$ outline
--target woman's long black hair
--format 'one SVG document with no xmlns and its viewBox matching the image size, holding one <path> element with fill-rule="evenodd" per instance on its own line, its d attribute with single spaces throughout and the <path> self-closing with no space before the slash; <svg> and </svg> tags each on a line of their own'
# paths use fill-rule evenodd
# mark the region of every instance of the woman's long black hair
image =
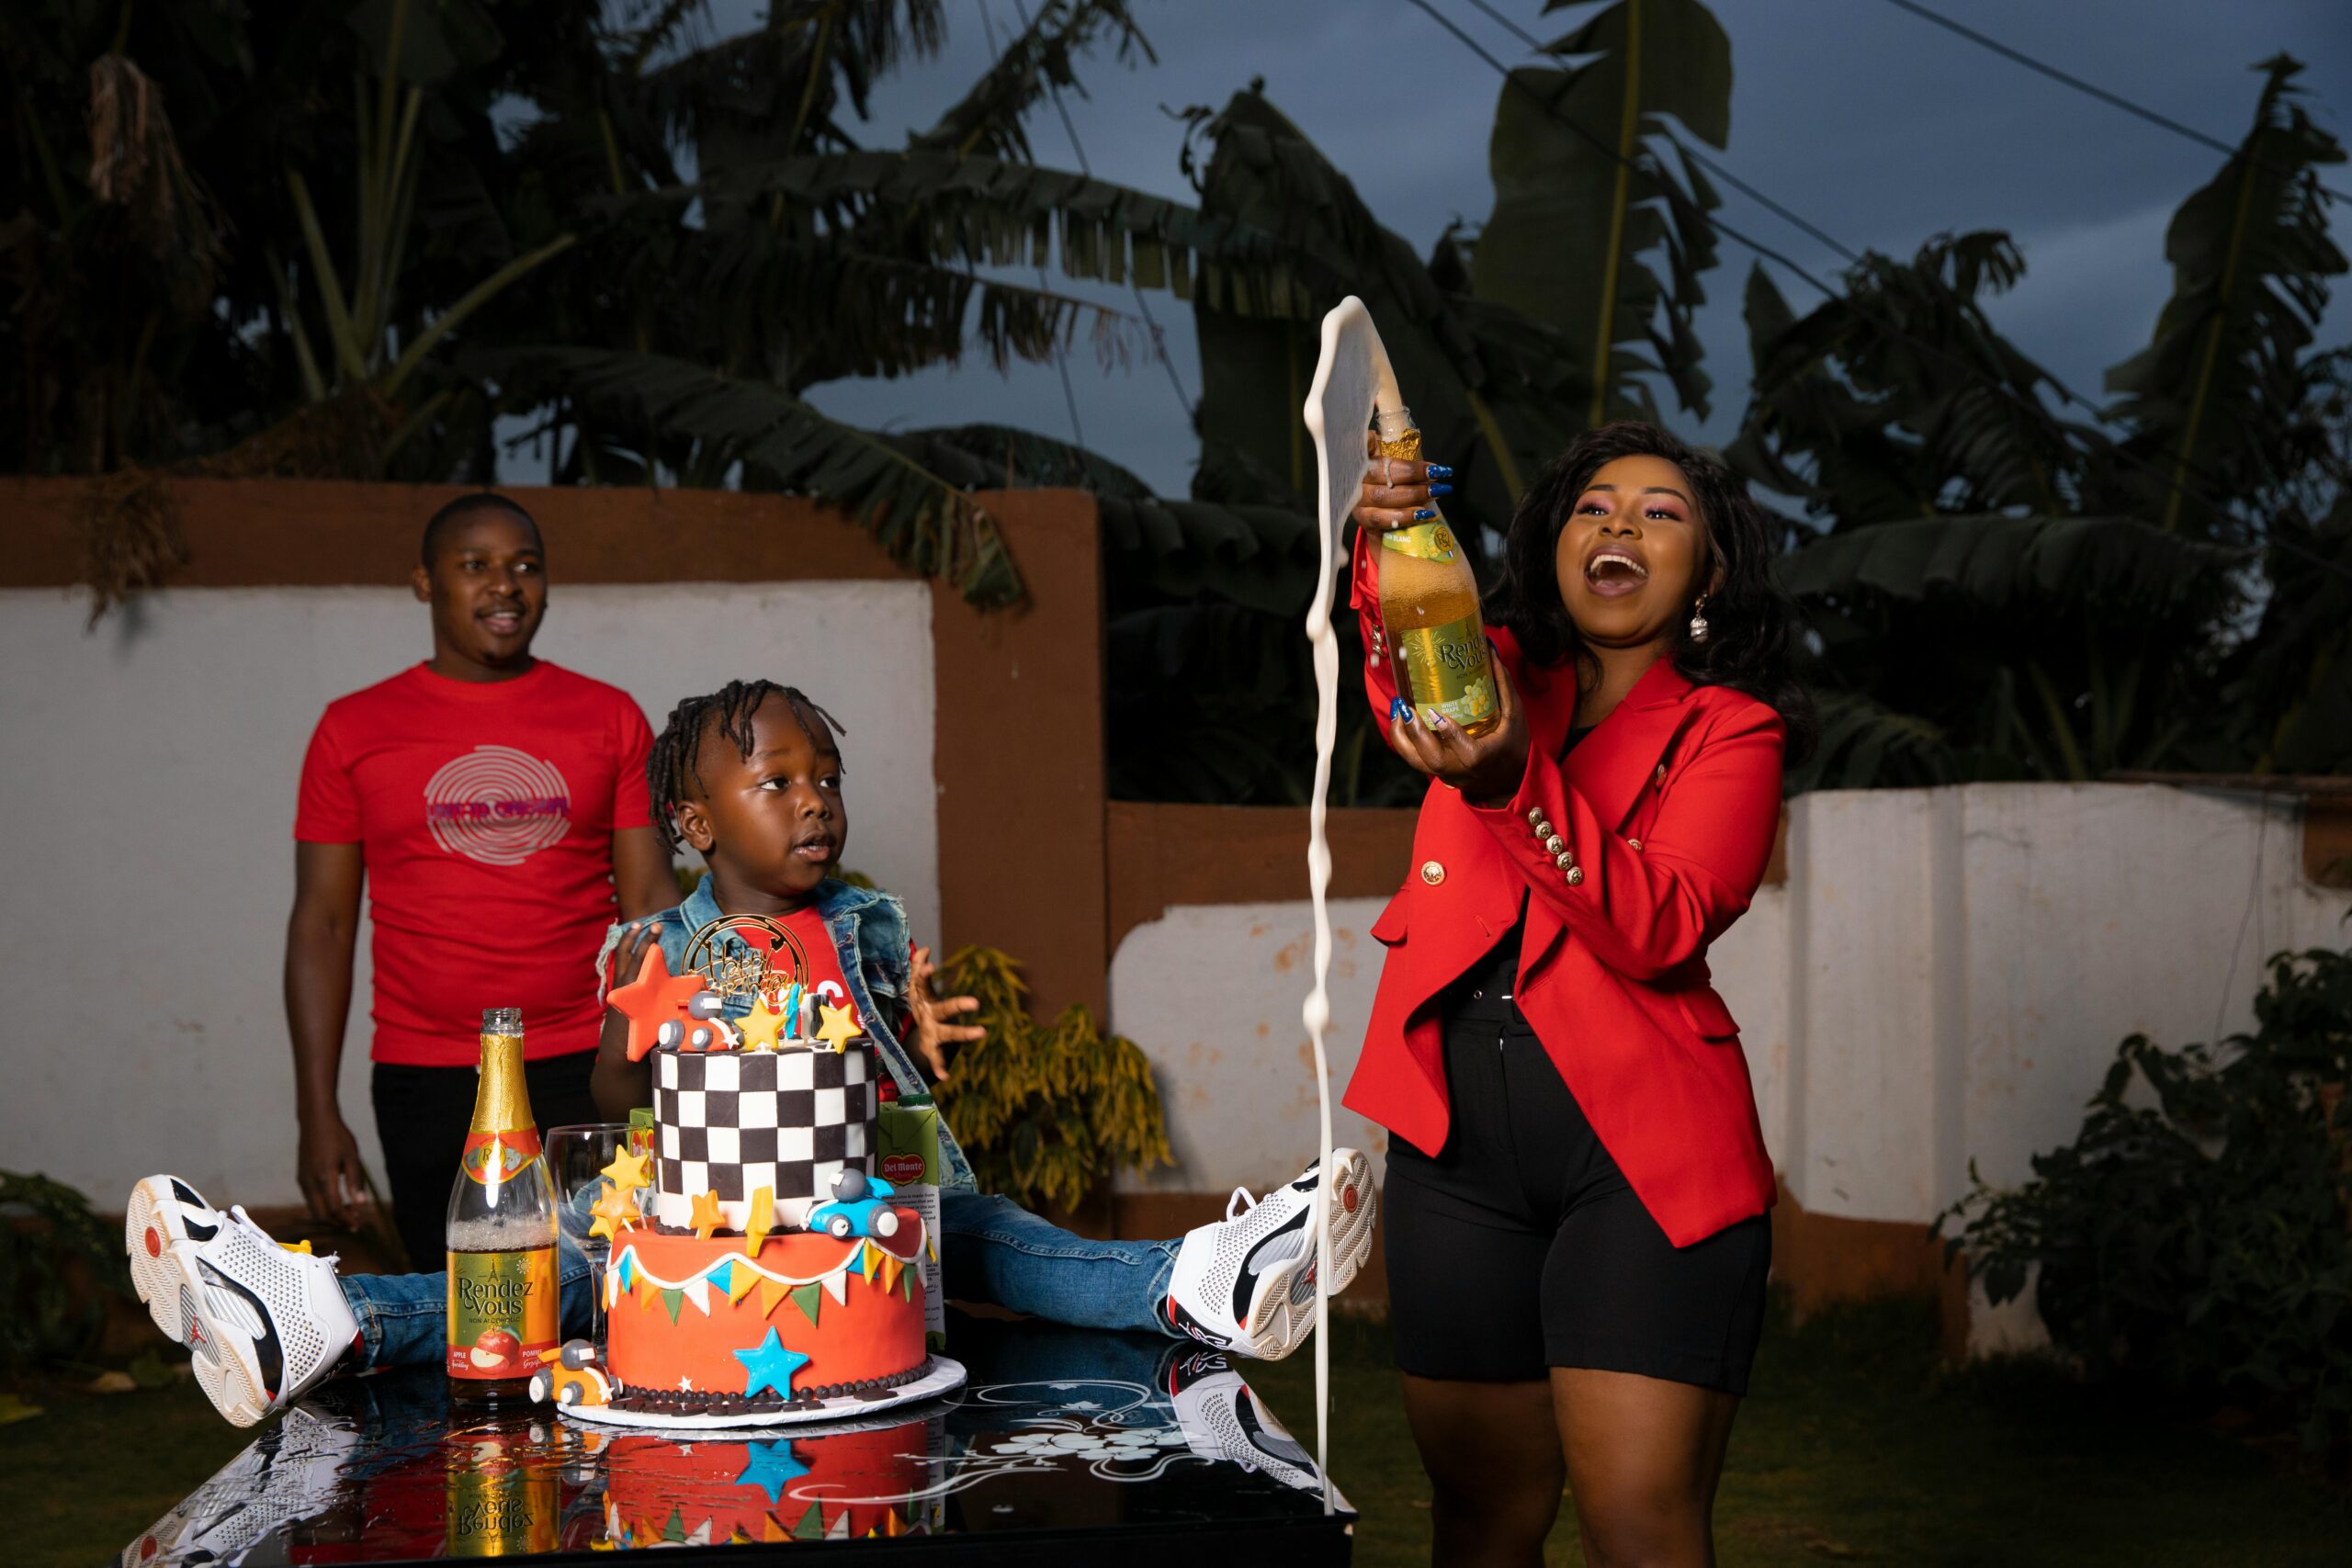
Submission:
<svg viewBox="0 0 2352 1568">
<path fill-rule="evenodd" d="M 1691 593 L 1706 592 L 1707 640 L 1690 640 L 1687 605 L 1676 617 L 1675 667 L 1693 683 L 1728 686 L 1758 698 L 1780 713 L 1787 728 L 1785 761 L 1793 766 L 1810 753 L 1816 728 L 1812 705 L 1791 667 L 1798 612 L 1770 574 L 1781 540 L 1768 515 L 1726 466 L 1646 422 L 1624 421 L 1603 425 L 1575 439 L 1522 496 L 1508 527 L 1503 576 L 1487 600 L 1487 617 L 1510 630 L 1530 664 L 1544 668 L 1574 664 L 1585 674 L 1593 661 L 1562 600 L 1555 564 L 1558 539 L 1577 501 L 1600 469 L 1621 457 L 1657 457 L 1679 467 L 1691 487 L 1704 539 Z M 1720 569 L 1721 586 L 1706 587 Z"/>
</svg>

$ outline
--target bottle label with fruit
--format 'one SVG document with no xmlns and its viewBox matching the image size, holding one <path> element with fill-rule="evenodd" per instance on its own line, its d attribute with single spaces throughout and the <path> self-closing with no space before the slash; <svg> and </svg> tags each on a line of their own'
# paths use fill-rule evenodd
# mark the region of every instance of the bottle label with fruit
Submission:
<svg viewBox="0 0 2352 1568">
<path fill-rule="evenodd" d="M 1464 729 L 1473 729 L 1487 723 L 1496 711 L 1497 698 L 1481 621 L 1476 615 L 1442 625 L 1392 633 L 1396 686 L 1425 723 L 1433 710 Z"/>
<path fill-rule="evenodd" d="M 481 1252 L 449 1249 L 447 1257 L 447 1375 L 456 1378 L 492 1381 L 526 1377 L 539 1367 L 541 1352 L 555 1348 L 558 1341 L 559 1283 L 557 1249 L 552 1245 L 514 1250 Z"/>
</svg>

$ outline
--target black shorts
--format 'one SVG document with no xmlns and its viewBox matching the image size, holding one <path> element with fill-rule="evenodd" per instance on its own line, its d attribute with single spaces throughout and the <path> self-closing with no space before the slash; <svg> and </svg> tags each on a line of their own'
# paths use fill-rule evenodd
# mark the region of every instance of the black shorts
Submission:
<svg viewBox="0 0 2352 1568">
<path fill-rule="evenodd" d="M 1457 1015 L 1447 1026 L 1444 1046 L 1453 1121 L 1446 1146 L 1432 1159 L 1400 1137 L 1390 1140 L 1383 1208 L 1396 1364 L 1410 1375 L 1447 1381 L 1516 1382 L 1542 1380 L 1551 1366 L 1619 1371 L 1744 1394 L 1764 1314 L 1771 1239 L 1768 1216 L 1753 1216 L 1686 1247 L 1674 1247 L 1629 1187 L 1523 1018 L 1506 1004 L 1508 1014 Z"/>
</svg>

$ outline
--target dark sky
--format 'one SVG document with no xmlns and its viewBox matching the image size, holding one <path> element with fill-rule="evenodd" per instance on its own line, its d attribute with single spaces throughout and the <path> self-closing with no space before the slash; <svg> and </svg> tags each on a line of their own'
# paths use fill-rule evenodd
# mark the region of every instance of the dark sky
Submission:
<svg viewBox="0 0 2352 1568">
<path fill-rule="evenodd" d="M 2030 273 L 1993 314 L 2021 347 L 2085 395 L 2098 398 L 2102 371 L 2144 344 L 2171 283 L 2162 237 L 2174 207 L 2219 168 L 2220 154 L 2048 81 L 1878 0 L 1714 0 L 1734 50 L 1735 90 L 1727 167 L 1849 245 L 1906 254 L 1939 231 L 2006 228 L 2020 242 Z M 1182 130 L 1159 107 L 1220 104 L 1252 77 L 1353 182 L 1384 223 L 1423 250 L 1453 217 L 1482 221 L 1492 201 L 1486 144 L 1502 84 L 1492 70 L 1403 0 L 1135 0 L 1159 62 L 1130 70 L 1103 56 L 1082 72 L 1089 96 L 1068 104 L 1096 175 L 1189 201 L 1177 162 Z M 2304 62 L 2309 108 L 2324 127 L 2352 141 L 2352 6 L 2335 0 L 1937 0 L 1948 16 L 2232 144 L 2248 129 L 2259 85 L 2253 63 L 2282 50 Z M 978 362 L 958 370 L 819 389 L 814 400 L 831 413 L 865 424 L 916 426 L 986 418 L 1068 437 L 1071 421 L 1053 367 L 1018 367 L 1008 378 Z M 1187 492 L 1195 446 L 1166 374 L 1152 363 L 1102 372 L 1082 342 L 1070 361 L 1085 441 L 1171 495 Z M 867 144 L 891 146 L 960 95 L 989 58 L 981 11 L 1002 35 L 1014 25 L 1014 0 L 951 0 L 947 50 L 889 83 L 876 104 Z M 1738 422 L 1748 365 L 1738 302 L 1751 257 L 1726 241 L 1700 324 L 1717 392 L 1713 419 L 1678 421 L 1686 433 L 1721 441 Z M 1721 216 L 1826 277 L 1841 265 L 1834 254 L 1729 189 Z M 1200 388 L 1189 310 L 1163 293 L 1151 298 L 1184 388 Z M 1505 62 L 1523 61 L 1525 47 L 1464 0 L 1433 2 Z M 1039 161 L 1074 168 L 1078 161 L 1051 106 L 1041 106 L 1029 125 Z M 1497 9 L 1542 39 L 1564 33 L 1588 8 L 1545 17 L 1535 0 L 1494 0 Z M 2352 339 L 2352 287 L 2341 286 L 2322 342 Z M 724 0 L 713 9 L 723 31 L 750 25 L 753 0 Z M 1055 284 L 1133 310 L 1131 295 L 1065 283 Z M 1783 274 L 1781 290 L 1802 310 L 1817 297 Z M 2352 189 L 2352 167 L 2335 166 L 2329 183 Z"/>
</svg>

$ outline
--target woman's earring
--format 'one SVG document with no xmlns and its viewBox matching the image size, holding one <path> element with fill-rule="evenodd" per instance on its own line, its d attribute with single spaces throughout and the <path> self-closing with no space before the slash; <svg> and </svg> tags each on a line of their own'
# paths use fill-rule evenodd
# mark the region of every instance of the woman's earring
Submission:
<svg viewBox="0 0 2352 1568">
<path fill-rule="evenodd" d="M 1693 644 L 1702 644 L 1707 640 L 1709 633 L 1709 624 L 1702 614 L 1707 596 L 1702 593 L 1694 604 L 1692 615 L 1689 623 L 1689 637 Z"/>
</svg>

